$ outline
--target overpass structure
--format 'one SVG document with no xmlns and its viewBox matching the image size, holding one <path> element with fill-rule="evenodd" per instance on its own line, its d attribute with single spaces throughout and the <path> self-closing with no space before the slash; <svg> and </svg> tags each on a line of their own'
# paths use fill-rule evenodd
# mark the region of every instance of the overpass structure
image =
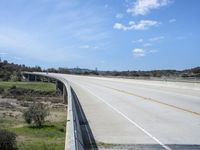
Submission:
<svg viewBox="0 0 200 150">
<path fill-rule="evenodd" d="M 64 102 L 68 103 L 68 112 L 67 125 L 66 144 L 65 149 L 68 150 L 105 149 L 117 149 L 158 150 L 185 150 L 192 149 L 196 150 L 200 149 L 200 83 L 175 82 L 143 80 L 123 79 L 96 77 L 81 76 L 50 73 L 32 73 L 24 72 L 23 75 L 31 80 L 35 80 L 37 76 L 44 76 L 50 78 L 56 79 L 57 88 L 61 90 L 64 98 Z"/>
</svg>

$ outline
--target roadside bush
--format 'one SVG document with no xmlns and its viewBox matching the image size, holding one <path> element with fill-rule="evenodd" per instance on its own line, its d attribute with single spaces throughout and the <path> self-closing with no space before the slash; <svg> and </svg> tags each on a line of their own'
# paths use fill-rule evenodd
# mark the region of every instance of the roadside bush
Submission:
<svg viewBox="0 0 200 150">
<path fill-rule="evenodd" d="M 7 89 L 3 89 L 5 90 L 1 93 L 2 98 L 8 98 L 12 97 L 12 96 L 8 90 Z"/>
<path fill-rule="evenodd" d="M 4 91 L 4 88 L 0 87 L 0 93 L 1 95 Z"/>
<path fill-rule="evenodd" d="M 45 121 L 45 119 L 49 114 L 49 109 L 46 104 L 41 103 L 37 102 L 39 103 L 34 103 L 29 107 L 27 111 L 25 111 L 23 115 L 25 120 L 28 124 L 34 123 L 36 126 L 37 127 L 42 127 Z"/>
<path fill-rule="evenodd" d="M 32 113 L 31 115 L 32 112 L 28 110 L 29 111 L 25 111 L 23 115 L 26 122 L 26 123 L 31 124 L 32 122 Z"/>
<path fill-rule="evenodd" d="M 1 130 L 0 128 L 0 150 L 17 150 L 16 138 L 16 134 L 15 133 L 4 130 Z"/>
<path fill-rule="evenodd" d="M 21 81 L 21 73 L 19 72 L 15 72 L 10 75 L 10 80 L 13 81 Z"/>
</svg>

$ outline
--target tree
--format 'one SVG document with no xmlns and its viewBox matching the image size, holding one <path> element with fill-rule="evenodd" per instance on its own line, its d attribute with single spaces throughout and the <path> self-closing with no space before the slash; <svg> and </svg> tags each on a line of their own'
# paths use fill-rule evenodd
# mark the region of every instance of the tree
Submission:
<svg viewBox="0 0 200 150">
<path fill-rule="evenodd" d="M 15 133 L 4 130 L 0 130 L 0 150 L 17 150 L 16 138 L 16 134 Z"/>
<path fill-rule="evenodd" d="M 10 80 L 13 81 L 20 81 L 21 79 L 21 74 L 18 72 L 14 71 L 10 76 Z"/>
<path fill-rule="evenodd" d="M 34 103 L 26 110 L 28 111 L 25 111 L 23 115 L 24 115 L 24 117 L 25 121 L 29 124 L 33 123 L 38 127 L 42 127 L 45 121 L 45 119 L 49 114 L 49 109 L 46 104 L 41 103 L 37 102 L 39 103 Z"/>
</svg>

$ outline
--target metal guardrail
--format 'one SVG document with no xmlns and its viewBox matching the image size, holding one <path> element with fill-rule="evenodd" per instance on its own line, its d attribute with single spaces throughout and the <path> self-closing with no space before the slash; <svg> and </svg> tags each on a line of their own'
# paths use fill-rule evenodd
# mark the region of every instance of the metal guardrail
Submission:
<svg viewBox="0 0 200 150">
<path fill-rule="evenodd" d="M 59 77 L 59 78 L 52 75 L 42 73 L 26 72 L 25 72 L 21 74 L 27 74 L 52 78 L 61 82 L 62 82 L 65 87 L 65 89 L 67 93 L 67 99 L 68 103 L 67 116 L 66 130 L 65 145 L 65 150 L 84 150 L 83 138 L 82 135 L 79 119 L 77 112 L 77 107 L 75 102 L 74 95 L 73 95 L 71 87 L 66 79 L 62 78 Z"/>
</svg>

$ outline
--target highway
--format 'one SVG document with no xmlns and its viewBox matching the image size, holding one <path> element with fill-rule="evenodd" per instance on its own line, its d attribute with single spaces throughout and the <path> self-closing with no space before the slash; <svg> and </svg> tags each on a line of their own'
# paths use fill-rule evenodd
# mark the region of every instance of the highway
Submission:
<svg viewBox="0 0 200 150">
<path fill-rule="evenodd" d="M 178 149 L 182 150 L 191 149 L 200 149 L 200 83 L 184 83 L 176 82 L 156 81 L 125 79 L 94 77 L 81 76 L 57 74 L 50 74 L 59 78 L 64 78 L 69 81 L 77 96 L 87 119 L 97 145 L 99 149 L 162 149 L 171 150 Z"/>
</svg>

